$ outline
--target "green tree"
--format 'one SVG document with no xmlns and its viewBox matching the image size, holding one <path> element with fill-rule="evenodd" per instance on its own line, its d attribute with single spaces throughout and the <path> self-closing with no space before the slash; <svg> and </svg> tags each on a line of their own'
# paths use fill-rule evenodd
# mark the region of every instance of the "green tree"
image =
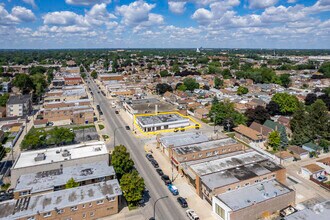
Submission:
<svg viewBox="0 0 330 220">
<path fill-rule="evenodd" d="M 266 109 L 262 106 L 257 106 L 257 107 L 253 109 L 251 108 L 246 110 L 244 114 L 248 119 L 247 124 L 249 125 L 253 123 L 251 122 L 256 122 L 260 124 L 262 124 L 268 119 L 270 119 L 270 115 Z"/>
<path fill-rule="evenodd" d="M 158 94 L 163 95 L 164 93 L 168 91 L 171 92 L 173 91 L 173 88 L 168 84 L 164 83 L 160 83 L 156 85 L 156 90 Z"/>
<path fill-rule="evenodd" d="M 94 69 L 91 74 L 91 77 L 95 79 L 96 79 L 98 75 L 96 71 Z"/>
<path fill-rule="evenodd" d="M 63 145 L 66 144 L 71 143 L 73 142 L 75 137 L 75 133 L 69 130 L 71 129 L 68 128 L 60 127 L 56 127 L 54 128 L 48 132 L 48 135 L 47 144 Z"/>
<path fill-rule="evenodd" d="M 78 184 L 73 178 L 70 178 L 67 182 L 65 186 L 65 189 L 69 189 L 74 188 L 79 186 L 79 182 Z"/>
<path fill-rule="evenodd" d="M 183 82 L 187 89 L 188 90 L 193 91 L 194 89 L 198 89 L 199 87 L 199 83 L 193 78 L 185 78 Z"/>
<path fill-rule="evenodd" d="M 224 84 L 223 79 L 222 81 L 219 77 L 215 77 L 214 80 L 214 87 L 217 89 L 221 89 L 219 88 L 223 87 Z"/>
<path fill-rule="evenodd" d="M 178 64 L 174 64 L 172 67 L 172 71 L 175 73 L 179 73 L 180 71 L 179 65 Z"/>
<path fill-rule="evenodd" d="M 226 120 L 231 119 L 234 123 L 234 125 L 243 124 L 245 124 L 247 120 L 247 118 L 242 114 L 238 112 L 234 109 L 234 104 L 228 101 L 229 100 L 224 100 L 226 101 L 216 103 L 212 105 L 209 115 L 209 116 L 213 122 L 214 118 L 214 114 L 215 116 L 215 123 L 219 125 L 222 125 L 225 121 Z"/>
<path fill-rule="evenodd" d="M 299 102 L 296 96 L 288 94 L 289 93 L 276 93 L 272 98 L 271 100 L 278 104 L 280 109 L 280 112 L 285 115 L 289 115 L 293 113 L 297 110 L 299 103 Z"/>
<path fill-rule="evenodd" d="M 131 206 L 135 205 L 142 199 L 143 193 L 145 186 L 143 178 L 139 176 L 138 172 L 135 170 L 133 170 L 129 173 L 124 174 L 120 180 L 120 185 L 123 192 L 125 198 L 129 204 Z"/>
<path fill-rule="evenodd" d="M 276 151 L 279 149 L 281 139 L 280 134 L 278 131 L 272 131 L 269 135 L 268 140 L 268 144 L 271 148 L 272 147 L 273 150 Z"/>
<path fill-rule="evenodd" d="M 323 74 L 326 78 L 330 78 L 330 62 L 325 62 L 320 66 L 319 71 L 320 73 L 324 73 Z"/>
<path fill-rule="evenodd" d="M 225 69 L 221 72 L 221 76 L 222 75 L 224 79 L 230 79 L 232 77 L 231 73 L 229 69 Z"/>
<path fill-rule="evenodd" d="M 247 94 L 249 92 L 248 88 L 241 86 L 239 86 L 237 90 L 237 94 L 240 95 Z"/>
<path fill-rule="evenodd" d="M 33 66 L 29 69 L 29 73 L 30 75 L 39 74 L 44 74 L 47 70 L 47 68 L 42 66 Z"/>
<path fill-rule="evenodd" d="M 183 84 L 179 85 L 177 88 L 177 90 L 182 91 L 186 91 L 187 89 L 187 87 Z"/>
<path fill-rule="evenodd" d="M 291 144 L 297 145 L 301 145 L 308 142 L 312 139 L 312 136 L 309 121 L 309 116 L 306 110 L 305 111 L 305 106 L 301 103 L 299 103 L 299 105 L 297 109 L 294 113 L 292 118 L 290 122 L 290 126 L 292 131 L 292 135 Z"/>
<path fill-rule="evenodd" d="M 45 88 L 47 88 L 47 84 L 48 85 L 46 80 L 46 76 L 40 73 L 36 73 L 30 77 L 33 83 L 33 86 L 34 92 L 37 96 L 41 96 L 45 91 Z"/>
<path fill-rule="evenodd" d="M 285 87 L 286 88 L 288 88 L 291 83 L 290 74 L 284 74 L 280 75 L 279 79 L 281 83 L 281 85 Z"/>
<path fill-rule="evenodd" d="M 167 70 L 162 70 L 161 72 L 160 70 L 160 75 L 161 77 L 165 77 L 170 76 L 170 75 Z"/>
<path fill-rule="evenodd" d="M 7 102 L 9 98 L 9 95 L 10 94 L 6 93 L 2 95 L 0 93 L 0 106 L 5 107 Z"/>
<path fill-rule="evenodd" d="M 321 139 L 319 145 L 321 147 L 322 147 L 325 153 L 329 152 L 330 141 L 329 141 L 325 139 Z"/>
<path fill-rule="evenodd" d="M 81 75 L 82 78 L 85 79 L 87 75 L 85 74 L 87 73 L 82 72 Z"/>
<path fill-rule="evenodd" d="M 126 147 L 122 145 L 118 145 L 120 146 L 115 146 L 114 150 L 112 154 L 112 160 L 111 158 L 112 164 L 118 176 L 122 176 L 126 173 L 128 173 L 132 170 L 134 166 L 134 162 L 133 161 L 130 157 L 130 153 L 128 152 L 127 151 Z"/>
<path fill-rule="evenodd" d="M 46 138 L 46 134 L 42 130 L 34 129 L 36 128 L 31 128 L 27 135 L 24 138 L 20 145 L 21 149 L 36 149 L 44 145 L 45 140 Z"/>
<path fill-rule="evenodd" d="M 24 94 L 28 93 L 33 90 L 34 86 L 33 82 L 29 76 L 25 74 L 17 74 L 13 80 L 13 84 L 14 86 L 19 88 L 22 93 Z"/>
<path fill-rule="evenodd" d="M 312 138 L 315 139 L 319 137 L 320 136 L 325 139 L 330 140 L 330 125 L 329 120 L 330 122 L 330 117 L 328 113 L 328 110 L 325 104 L 322 100 L 318 99 L 307 109 L 309 113 L 309 118 L 308 123 L 312 126 L 310 127 L 312 134 Z"/>
</svg>

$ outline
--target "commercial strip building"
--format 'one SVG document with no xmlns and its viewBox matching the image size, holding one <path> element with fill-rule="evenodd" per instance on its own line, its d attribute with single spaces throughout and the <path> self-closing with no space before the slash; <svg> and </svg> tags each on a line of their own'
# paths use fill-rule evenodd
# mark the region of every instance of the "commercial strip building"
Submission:
<svg viewBox="0 0 330 220">
<path fill-rule="evenodd" d="M 150 132 L 164 130 L 179 128 L 183 128 L 187 127 L 191 125 L 191 122 L 189 118 L 183 117 L 178 113 L 170 113 L 166 114 L 158 114 L 150 115 L 152 114 L 140 115 L 136 115 L 135 118 L 135 123 L 140 127 L 143 132 Z"/>
<path fill-rule="evenodd" d="M 284 184 L 286 180 L 286 170 L 282 167 L 264 157 L 255 151 L 250 150 L 246 152 L 235 152 L 230 155 L 219 155 L 219 158 L 207 158 L 197 163 L 194 161 L 188 162 L 182 165 L 185 169 L 182 171 L 192 185 L 196 188 L 196 193 L 202 198 L 211 203 L 213 196 L 237 189 L 246 186 L 255 184 L 264 181 L 275 179 Z"/>
<path fill-rule="evenodd" d="M 88 96 L 85 87 L 82 85 L 78 85 L 74 86 L 64 86 L 60 88 L 62 89 L 55 89 L 48 92 L 44 95 L 44 101 L 45 103 L 50 102 L 62 102 L 71 100 L 88 99 Z"/>
<path fill-rule="evenodd" d="M 21 152 L 19 156 L 16 160 L 11 170 L 11 186 L 15 188 L 18 178 L 25 174 L 41 172 L 46 171 L 59 169 L 79 164 L 90 163 L 101 161 L 109 161 L 109 155 L 106 147 L 104 142 L 97 141 L 88 143 L 78 144 L 46 149 L 30 151 Z"/>
<path fill-rule="evenodd" d="M 219 216 L 219 219 L 226 220 L 255 220 L 260 218 L 264 218 L 269 216 L 273 213 L 286 207 L 290 205 L 294 205 L 295 197 L 295 192 L 284 185 L 273 179 L 264 182 L 246 186 L 241 188 L 218 195 L 213 197 L 212 204 L 213 212 Z"/>
<path fill-rule="evenodd" d="M 327 200 L 327 201 L 317 204 L 310 208 L 306 208 L 297 212 L 294 213 L 284 218 L 286 220 L 310 220 L 308 219 L 315 220 L 328 220 L 330 215 L 330 200 Z"/>
<path fill-rule="evenodd" d="M 141 99 L 131 100 L 127 100 L 123 102 L 123 108 L 132 116 L 136 114 L 155 113 L 155 114 L 159 112 L 167 112 L 172 111 L 174 110 L 174 106 L 168 103 L 159 101 L 158 99 L 154 98 L 150 98 L 148 99 Z"/>
</svg>

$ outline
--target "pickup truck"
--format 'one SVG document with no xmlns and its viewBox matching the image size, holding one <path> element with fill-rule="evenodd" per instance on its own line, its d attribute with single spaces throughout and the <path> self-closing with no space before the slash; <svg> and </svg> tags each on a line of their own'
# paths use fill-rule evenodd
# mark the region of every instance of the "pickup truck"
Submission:
<svg viewBox="0 0 330 220">
<path fill-rule="evenodd" d="M 189 209 L 185 211 L 187 212 L 186 213 L 189 219 L 192 220 L 200 220 L 200 219 L 196 213 L 193 211 L 195 210 Z"/>
<path fill-rule="evenodd" d="M 176 186 L 175 186 L 171 184 L 170 185 L 169 183 L 168 188 L 173 195 L 175 196 L 179 194 L 179 192 Z"/>
</svg>

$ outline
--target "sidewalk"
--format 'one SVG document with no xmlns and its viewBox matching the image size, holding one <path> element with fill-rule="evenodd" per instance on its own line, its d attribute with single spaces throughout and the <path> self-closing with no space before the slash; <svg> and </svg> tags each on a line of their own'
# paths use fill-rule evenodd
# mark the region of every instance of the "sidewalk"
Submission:
<svg viewBox="0 0 330 220">
<path fill-rule="evenodd" d="M 173 184 L 177 187 L 179 191 L 179 195 L 187 200 L 189 208 L 193 209 L 198 215 L 200 219 L 207 220 L 211 220 L 216 219 L 215 215 L 212 211 L 212 207 L 207 201 L 202 199 L 197 195 L 194 187 L 188 184 L 187 180 L 179 174 L 176 169 L 173 169 L 173 177 L 174 179 Z M 156 149 L 156 142 L 146 144 L 146 151 L 152 150 L 152 154 L 159 164 L 159 165 L 163 172 L 171 178 L 172 176 L 172 167 L 169 160 L 161 153 L 160 149 Z"/>
</svg>

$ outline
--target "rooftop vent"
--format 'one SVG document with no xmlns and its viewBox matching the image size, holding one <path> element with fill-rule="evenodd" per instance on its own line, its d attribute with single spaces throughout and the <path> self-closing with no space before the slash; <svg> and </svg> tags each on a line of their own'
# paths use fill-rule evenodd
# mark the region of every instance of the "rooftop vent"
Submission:
<svg viewBox="0 0 330 220">
<path fill-rule="evenodd" d="M 38 153 L 36 157 L 33 159 L 36 161 L 42 161 L 46 159 L 46 157 L 45 153 Z"/>
<path fill-rule="evenodd" d="M 64 150 L 64 152 L 62 154 L 63 157 L 66 157 L 71 156 L 70 152 L 68 150 Z"/>
<path fill-rule="evenodd" d="M 94 151 L 101 151 L 101 148 L 100 147 L 96 147 L 95 149 L 94 147 Z"/>
</svg>

